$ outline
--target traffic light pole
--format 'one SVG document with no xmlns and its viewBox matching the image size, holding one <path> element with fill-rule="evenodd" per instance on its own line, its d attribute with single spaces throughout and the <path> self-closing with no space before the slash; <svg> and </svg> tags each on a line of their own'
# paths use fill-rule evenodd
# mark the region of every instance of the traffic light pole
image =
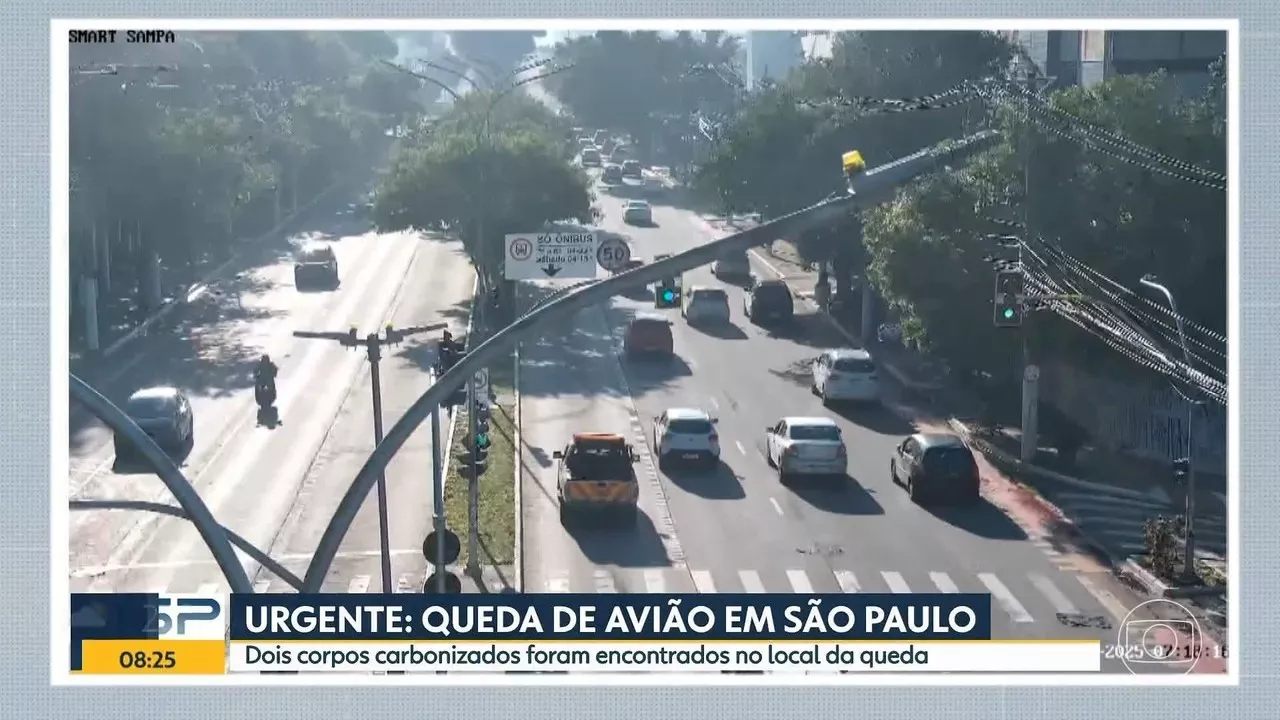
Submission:
<svg viewBox="0 0 1280 720">
<path fill-rule="evenodd" d="M 477 443 L 478 433 L 478 409 L 480 405 L 478 375 L 473 375 L 470 381 L 468 415 L 469 437 L 473 446 L 470 456 L 468 479 L 468 492 L 469 524 L 467 546 L 468 550 L 466 568 L 467 572 L 480 580 L 477 574 L 479 566 L 477 560 L 479 552 L 479 514 L 478 510 L 479 498 L 479 480 Z"/>
<path fill-rule="evenodd" d="M 441 445 L 440 411 L 438 406 L 432 411 L 431 422 L 433 502 L 433 532 L 439 539 L 445 536 L 447 529 L 445 513 L 445 495 L 444 491 L 445 477 L 442 458 Z M 442 595 L 446 593 L 446 544 L 438 541 L 435 547 L 436 587 L 436 591 Z M 445 455 L 451 452 L 451 448 L 444 448 Z"/>
<path fill-rule="evenodd" d="M 346 347 L 356 348 L 364 345 L 371 370 L 371 389 L 372 395 L 375 448 L 382 443 L 384 437 L 383 430 L 380 367 L 383 346 L 399 344 L 406 336 L 447 328 L 447 322 L 434 325 L 396 329 L 388 323 L 384 338 L 375 333 L 370 333 L 362 340 L 358 338 L 356 329 L 352 328 L 345 333 L 331 332 L 296 331 L 292 334 L 298 338 L 333 340 Z M 382 587 L 384 593 L 390 594 L 394 591 L 391 580 L 388 504 L 384 471 L 379 473 L 376 484 L 379 528 L 379 546 L 381 563 Z"/>
</svg>

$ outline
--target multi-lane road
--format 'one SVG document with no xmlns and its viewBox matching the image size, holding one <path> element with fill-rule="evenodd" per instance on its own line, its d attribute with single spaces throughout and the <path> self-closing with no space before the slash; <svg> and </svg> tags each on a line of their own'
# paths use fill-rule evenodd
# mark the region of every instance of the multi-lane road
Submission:
<svg viewBox="0 0 1280 720">
<path fill-rule="evenodd" d="M 117 402 L 139 387 L 171 383 L 190 394 L 195 418 L 194 444 L 182 467 L 218 520 L 301 575 L 333 508 L 374 445 L 370 382 L 366 354 L 330 342 L 294 338 L 294 330 L 379 331 L 388 321 L 400 327 L 450 321 L 456 333 L 465 326 L 475 279 L 460 248 L 411 233 L 378 234 L 347 210 L 345 198 L 314 214 L 295 237 L 311 236 L 331 243 L 339 260 L 341 285 L 331 292 L 301 292 L 294 285 L 288 252 L 258 259 L 194 298 L 91 375 L 89 381 Z M 69 535 L 70 585 L 78 590 L 208 592 L 226 585 L 193 526 L 181 520 L 133 512 L 89 511 L 71 513 Z M 429 426 L 424 425 L 388 469 L 393 588 L 420 588 L 426 566 L 419 549 L 432 516 Z M 156 476 L 116 467 L 110 431 L 80 411 L 72 411 L 69 491 L 72 498 L 165 500 L 169 495 Z M 324 584 L 326 591 L 377 592 L 381 585 L 375 500 L 371 493 Z M 381 366 L 385 417 L 388 428 L 429 384 L 436 332 L 388 350 Z M 251 378 L 252 365 L 264 351 L 277 363 L 281 425 L 271 429 L 257 425 Z M 284 583 L 241 556 L 259 590 L 285 591 Z"/>
<path fill-rule="evenodd" d="M 774 332 L 748 323 L 742 314 L 742 290 L 731 287 L 732 325 L 716 331 L 690 328 L 673 309 L 670 313 L 677 357 L 673 363 L 629 362 L 620 356 L 621 338 L 630 315 L 655 311 L 647 291 L 582 311 L 555 336 L 524 343 L 519 385 L 523 422 L 522 537 L 525 592 L 695 592 L 699 593 L 834 592 L 978 592 L 992 595 L 995 636 L 1013 639 L 1095 639 L 1114 644 L 1119 623 L 1139 601 L 1089 557 L 1056 547 L 988 501 L 975 508 L 927 509 L 911 502 L 888 478 L 889 455 L 904 436 L 914 431 L 910 407 L 898 402 L 893 386 L 883 409 L 829 410 L 809 392 L 809 363 L 820 348 L 849 346 L 849 341 L 801 302 L 795 327 Z M 639 467 L 641 520 L 635 527 L 566 531 L 556 513 L 554 452 L 576 431 L 616 431 L 629 437 L 642 457 Z M 842 484 L 782 487 L 764 459 L 764 430 L 785 415 L 827 415 L 839 422 L 849 448 L 849 478 Z M 713 472 L 659 472 L 652 454 L 652 418 L 671 407 L 699 407 L 716 416 L 723 460 Z M 714 238 L 714 231 L 691 211 L 663 204 L 660 192 L 653 198 L 655 227 L 640 228 L 621 224 L 622 200 L 602 192 L 602 229 L 628 235 L 635 253 L 648 260 L 658 253 L 677 253 Z M 722 285 L 705 266 L 685 274 L 685 285 Z M 525 289 L 526 298 L 548 291 L 544 282 Z M 771 269 L 755 256 L 756 271 L 767 276 Z M 989 486 L 984 492 L 990 499 L 1001 490 Z"/>
</svg>

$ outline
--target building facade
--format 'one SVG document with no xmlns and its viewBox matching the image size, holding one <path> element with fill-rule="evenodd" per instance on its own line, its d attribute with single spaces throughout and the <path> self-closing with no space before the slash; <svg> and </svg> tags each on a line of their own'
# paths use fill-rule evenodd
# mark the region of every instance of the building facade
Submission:
<svg viewBox="0 0 1280 720">
<path fill-rule="evenodd" d="M 1114 75 L 1147 74 L 1162 70 L 1166 72 L 1175 91 L 1185 96 L 1196 95 L 1203 91 L 1210 81 L 1209 66 L 1227 51 L 1227 35 L 1225 31 L 1015 31 L 1004 31 L 1004 34 L 1025 48 L 1032 63 L 1045 75 L 1055 79 L 1054 86 L 1092 85 Z"/>
<path fill-rule="evenodd" d="M 781 80 L 793 69 L 804 63 L 804 52 L 801 41 L 802 34 L 790 31 L 747 31 L 743 42 L 744 68 L 743 78 L 748 89 L 755 89 L 760 82 L 765 79 Z"/>
</svg>

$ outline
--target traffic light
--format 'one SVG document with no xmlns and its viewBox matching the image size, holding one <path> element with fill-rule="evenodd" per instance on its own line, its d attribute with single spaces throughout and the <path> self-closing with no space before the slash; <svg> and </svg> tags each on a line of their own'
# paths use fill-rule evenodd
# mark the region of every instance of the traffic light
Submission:
<svg viewBox="0 0 1280 720">
<path fill-rule="evenodd" d="M 655 306 L 661 308 L 668 308 L 678 306 L 681 294 L 673 281 L 667 280 L 658 284 L 655 288 Z"/>
<path fill-rule="evenodd" d="M 1190 470 L 1190 460 L 1187 458 L 1180 458 L 1173 461 L 1173 477 L 1175 482 L 1181 485 L 1185 484 L 1188 478 Z"/>
<path fill-rule="evenodd" d="M 866 164 L 859 151 L 854 150 L 842 154 L 842 167 L 846 178 L 851 178 L 860 174 L 866 170 Z"/>
<path fill-rule="evenodd" d="M 1019 327 L 1023 324 L 1024 310 L 1024 278 L 1021 270 L 1002 270 L 997 272 L 993 303 L 993 319 L 995 326 L 1006 328 Z"/>
<path fill-rule="evenodd" d="M 474 426 L 475 428 L 475 436 L 472 444 L 477 451 L 487 452 L 491 444 L 490 429 L 490 411 L 487 405 L 481 404 L 474 401 L 469 411 L 475 414 Z"/>
</svg>

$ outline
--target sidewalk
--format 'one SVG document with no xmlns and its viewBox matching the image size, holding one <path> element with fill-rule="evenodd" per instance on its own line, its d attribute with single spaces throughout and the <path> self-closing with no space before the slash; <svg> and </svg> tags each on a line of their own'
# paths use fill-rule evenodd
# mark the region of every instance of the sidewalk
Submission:
<svg viewBox="0 0 1280 720">
<path fill-rule="evenodd" d="M 978 401 L 948 383 L 946 373 L 898 345 L 859 343 L 872 347 L 879 366 L 917 400 L 922 402 L 989 459 L 995 471 L 1008 476 L 1047 503 L 1085 544 L 1153 595 L 1186 597 L 1224 593 L 1226 580 L 1226 497 L 1217 489 L 1226 485 L 1206 477 L 1197 496 L 1197 559 L 1211 570 L 1209 586 L 1174 587 L 1154 577 L 1135 561 L 1145 552 L 1142 524 L 1151 517 L 1182 515 L 1184 498 L 1179 490 L 1160 481 L 1153 467 L 1094 456 L 1081 464 L 1088 472 L 1067 474 L 1039 464 L 1023 463 L 1018 457 L 1019 439 L 1016 431 L 991 432 L 978 426 L 972 416 Z M 817 273 L 804 267 L 793 247 L 784 241 L 776 241 L 771 252 L 764 249 L 751 251 L 759 262 L 789 284 L 797 298 L 810 300 Z M 751 226 L 731 219 L 703 217 L 711 226 L 726 232 Z M 857 332 L 830 315 L 829 319 L 852 342 L 858 342 Z M 1038 455 L 1052 461 L 1053 450 Z"/>
</svg>

